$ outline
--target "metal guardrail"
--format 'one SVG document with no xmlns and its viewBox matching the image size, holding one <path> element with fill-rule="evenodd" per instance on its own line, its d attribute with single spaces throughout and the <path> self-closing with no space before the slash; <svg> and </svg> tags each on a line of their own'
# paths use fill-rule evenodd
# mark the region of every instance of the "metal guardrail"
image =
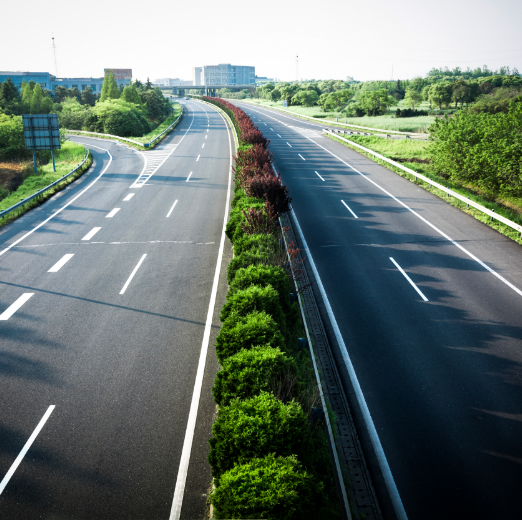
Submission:
<svg viewBox="0 0 522 520">
<path fill-rule="evenodd" d="M 372 150 L 347 139 L 346 139 L 327 129 L 323 129 L 323 133 L 329 134 L 339 139 L 347 142 L 356 147 L 361 149 L 390 164 L 412 175 L 437 188 L 449 195 L 486 214 L 492 219 L 496 219 L 504 224 L 521 233 L 521 239 L 522 237 L 522 226 L 508 219 L 456 192 L 434 181 L 429 178 L 410 169 Z"/>
<path fill-rule="evenodd" d="M 150 147 L 151 144 L 160 138 L 174 126 L 177 124 L 183 115 L 183 106 L 181 112 L 177 119 L 162 132 L 157 136 L 147 143 L 140 142 L 130 139 L 110 134 L 106 134 L 86 131 L 72 130 L 63 130 L 66 132 L 94 135 L 113 138 L 133 143 L 146 148 Z"/>
<path fill-rule="evenodd" d="M 84 161 L 71 171 L 47 186 L 30 196 L 25 199 L 23 199 L 18 203 L 0 212 L 0 218 L 3 219 L 6 215 L 15 210 L 25 205 L 25 204 L 38 197 L 47 191 L 66 179 L 84 165 L 87 160 L 89 156 L 89 151 L 87 148 L 84 159 Z"/>
</svg>

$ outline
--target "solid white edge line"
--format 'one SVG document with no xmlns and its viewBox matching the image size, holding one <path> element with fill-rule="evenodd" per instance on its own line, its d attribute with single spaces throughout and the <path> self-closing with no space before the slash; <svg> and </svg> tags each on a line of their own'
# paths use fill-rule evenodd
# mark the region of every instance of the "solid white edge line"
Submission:
<svg viewBox="0 0 522 520">
<path fill-rule="evenodd" d="M 301 154 L 298 154 L 304 162 L 304 159 L 305 161 L 304 156 L 303 158 Z"/>
<path fill-rule="evenodd" d="M 181 512 L 186 481 L 196 422 L 208 348 L 218 286 L 225 240 L 225 231 L 228 218 L 228 213 L 230 198 L 231 182 L 232 160 L 232 144 L 230 135 L 230 131 L 227 126 L 225 118 L 218 112 L 225 124 L 229 141 L 230 159 L 230 164 L 225 212 L 216 268 L 208 310 L 205 328 L 192 399 L 190 408 L 189 415 L 177 477 L 172 506 L 169 520 L 179 520 Z"/>
<path fill-rule="evenodd" d="M 1 495 L 9 481 L 12 476 L 28 451 L 41 430 L 47 421 L 54 409 L 56 405 L 50 405 L 42 418 L 17 457 L 9 469 L 3 480 L 0 483 L 0 495 Z"/>
<path fill-rule="evenodd" d="M 188 182 L 190 178 L 193 173 L 194 172 L 190 172 L 186 180 L 186 182 Z"/>
<path fill-rule="evenodd" d="M 119 294 L 121 295 L 124 294 L 129 285 L 136 273 L 139 268 L 147 255 L 148 254 L 143 254 L 138 263 L 130 275 L 122 289 Z"/>
<path fill-rule="evenodd" d="M 170 216 L 176 205 L 178 201 L 177 198 L 174 203 L 170 209 L 170 210 L 166 216 L 166 218 L 170 217 Z"/>
<path fill-rule="evenodd" d="M 356 374 L 329 301 L 312 256 L 300 226 L 293 209 L 292 208 L 291 213 L 295 223 L 315 277 L 326 309 L 328 314 L 344 361 L 358 402 L 377 458 L 382 473 L 398 520 L 407 520 L 407 516 L 380 441 Z"/>
<path fill-rule="evenodd" d="M 315 172 L 319 177 L 322 181 L 326 181 L 325 180 L 316 170 Z"/>
<path fill-rule="evenodd" d="M 47 271 L 49 272 L 57 272 L 75 255 L 73 254 L 66 254 Z"/>
<path fill-rule="evenodd" d="M 81 239 L 82 241 L 89 240 L 101 229 L 103 229 L 100 227 L 95 227 L 90 231 Z"/>
<path fill-rule="evenodd" d="M 0 257 L 6 252 L 37 230 L 61 212 L 80 197 L 84 193 L 95 183 L 100 179 L 110 165 L 112 161 L 112 156 L 108 150 L 106 150 L 109 155 L 110 159 L 107 165 L 96 179 L 77 195 L 66 204 L 60 208 L 53 214 L 27 233 L 0 252 Z"/>
<path fill-rule="evenodd" d="M 425 302 L 429 301 L 428 299 L 411 279 L 408 275 L 391 256 L 389 258 L 394 264 L 411 285 L 422 298 Z"/>
<path fill-rule="evenodd" d="M 352 214 L 356 219 L 358 218 L 356 214 L 353 211 L 344 201 L 345 200 L 341 200 L 341 201 L 344 205 Z"/>
<path fill-rule="evenodd" d="M 0 321 L 6 321 L 30 299 L 35 293 L 24 293 L 0 315 Z"/>
<path fill-rule="evenodd" d="M 364 178 L 390 197 L 409 211 L 454 245 L 471 258 L 513 290 L 522 297 L 522 291 L 499 274 L 458 243 L 437 227 L 408 206 L 374 181 L 367 175 L 362 173 L 346 162 L 329 150 L 314 141 L 310 137 L 305 137 L 309 140 L 324 150 Z"/>
<path fill-rule="evenodd" d="M 105 218 L 112 218 L 118 213 L 121 208 L 113 208 L 110 213 L 107 214 Z"/>
</svg>

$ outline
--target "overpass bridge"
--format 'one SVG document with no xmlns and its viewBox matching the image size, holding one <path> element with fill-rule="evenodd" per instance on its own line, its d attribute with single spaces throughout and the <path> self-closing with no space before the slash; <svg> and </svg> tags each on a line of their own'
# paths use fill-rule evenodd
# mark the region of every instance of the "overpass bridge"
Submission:
<svg viewBox="0 0 522 520">
<path fill-rule="evenodd" d="M 239 85 L 229 85 L 215 84 L 217 85 L 209 84 L 211 85 L 175 86 L 163 86 L 157 87 L 161 90 L 165 92 L 171 91 L 173 95 L 176 94 L 182 97 L 185 96 L 185 92 L 189 90 L 200 90 L 203 95 L 211 96 L 215 96 L 217 90 L 224 88 L 229 89 L 236 92 L 247 89 L 252 92 L 255 92 L 256 86 L 251 84 Z"/>
</svg>

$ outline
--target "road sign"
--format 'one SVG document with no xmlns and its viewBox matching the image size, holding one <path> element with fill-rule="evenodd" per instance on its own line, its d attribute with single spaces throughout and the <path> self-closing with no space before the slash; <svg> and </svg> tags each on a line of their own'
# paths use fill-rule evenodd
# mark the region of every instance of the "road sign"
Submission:
<svg viewBox="0 0 522 520">
<path fill-rule="evenodd" d="M 57 114 L 33 114 L 29 115 L 23 115 L 23 128 L 25 147 L 33 151 L 33 155 L 35 171 L 37 173 L 35 150 L 41 150 L 50 149 L 52 153 L 53 165 L 53 170 L 55 172 L 54 149 L 60 149 L 61 147 L 59 126 Z"/>
<path fill-rule="evenodd" d="M 282 101 L 284 102 L 284 107 L 287 108 L 288 107 L 288 103 L 287 100 Z"/>
</svg>

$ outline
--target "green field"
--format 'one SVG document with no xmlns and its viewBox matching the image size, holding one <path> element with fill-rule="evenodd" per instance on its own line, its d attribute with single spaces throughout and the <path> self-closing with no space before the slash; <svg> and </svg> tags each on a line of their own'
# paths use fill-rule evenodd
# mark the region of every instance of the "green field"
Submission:
<svg viewBox="0 0 522 520">
<path fill-rule="evenodd" d="M 435 120 L 437 116 L 424 116 L 409 118 L 395 118 L 391 112 L 388 114 L 374 117 L 368 116 L 347 118 L 345 117 L 339 118 L 339 122 L 376 129 L 401 131 L 408 132 L 426 132 L 428 128 Z M 318 120 L 337 122 L 337 112 L 322 112 L 320 107 L 313 107 L 291 106 L 285 109 L 282 101 L 274 102 L 264 100 L 254 99 L 244 100 L 245 101 L 264 106 L 291 111 L 298 115 L 303 115 L 311 117 L 320 116 Z M 395 107 L 389 110 L 395 111 Z"/>
<path fill-rule="evenodd" d="M 64 175 L 68 173 L 84 160 L 86 150 L 82 145 L 68 141 L 62 145 L 62 149 L 55 151 L 56 172 L 53 172 L 52 161 L 44 166 L 38 168 L 38 174 L 33 174 L 26 178 L 21 186 L 5 198 L 0 201 L 0 211 L 8 208 L 28 197 L 57 180 Z M 47 193 L 46 197 L 51 195 L 76 178 L 91 164 L 90 158 L 78 174 L 73 175 L 55 188 Z M 29 209 L 38 204 L 35 200 L 27 204 L 27 207 L 15 212 L 2 220 L 1 225 L 16 218 Z"/>
</svg>

